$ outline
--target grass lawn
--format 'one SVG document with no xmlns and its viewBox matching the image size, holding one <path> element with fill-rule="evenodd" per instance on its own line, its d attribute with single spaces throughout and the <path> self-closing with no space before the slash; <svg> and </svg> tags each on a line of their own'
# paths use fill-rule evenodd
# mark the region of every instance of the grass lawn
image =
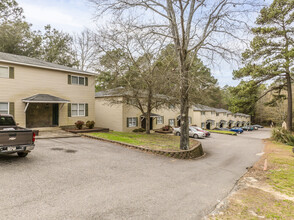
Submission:
<svg viewBox="0 0 294 220">
<path fill-rule="evenodd" d="M 147 147 L 151 149 L 164 150 L 180 150 L 179 145 L 180 147 L 180 137 L 172 135 L 159 134 L 155 133 L 148 135 L 144 133 L 139 133 L 117 132 L 110 132 L 108 133 L 89 133 L 89 136 L 90 135 L 110 140 L 117 141 L 134 145 Z"/>
<path fill-rule="evenodd" d="M 266 141 L 265 154 L 244 177 L 244 179 L 248 178 L 255 178 L 258 182 L 252 182 L 239 190 L 230 197 L 228 207 L 219 214 L 209 218 L 212 219 L 287 219 L 291 220 L 294 219 L 294 155 L 292 152 L 292 147 L 271 141 Z M 267 159 L 268 167 L 267 171 L 263 171 L 265 158 Z"/>
<path fill-rule="evenodd" d="M 237 133 L 232 131 L 217 130 L 206 130 L 212 133 L 217 133 L 229 135 L 237 135 Z"/>
</svg>

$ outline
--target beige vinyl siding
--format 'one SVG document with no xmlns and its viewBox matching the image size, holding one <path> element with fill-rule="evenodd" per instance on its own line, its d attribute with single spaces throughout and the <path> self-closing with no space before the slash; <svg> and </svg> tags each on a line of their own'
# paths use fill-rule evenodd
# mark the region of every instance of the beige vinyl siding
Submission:
<svg viewBox="0 0 294 220">
<path fill-rule="evenodd" d="M 95 125 L 99 127 L 109 128 L 111 130 L 123 132 L 124 131 L 123 126 L 123 105 L 121 104 L 110 105 L 109 99 L 105 98 L 96 98 L 95 103 L 95 120 L 96 124 Z M 121 97 L 117 99 L 121 100 Z"/>
<path fill-rule="evenodd" d="M 72 125 L 78 120 L 82 120 L 86 122 L 88 120 L 95 120 L 95 77 L 88 74 L 88 86 L 72 85 L 68 85 L 68 76 L 70 73 L 61 71 L 38 68 L 33 67 L 0 63 L 0 65 L 12 67 L 14 68 L 14 79 L 6 78 L 0 78 L 0 102 L 13 102 L 15 110 L 15 120 L 22 126 L 26 126 L 26 116 L 24 112 L 25 105 L 22 101 L 22 99 L 38 94 L 47 94 L 68 100 L 72 103 L 88 103 L 88 109 L 89 115 L 86 117 L 68 117 L 68 105 L 59 104 L 59 126 Z M 72 75 L 84 76 L 86 75 L 73 73 Z"/>
</svg>

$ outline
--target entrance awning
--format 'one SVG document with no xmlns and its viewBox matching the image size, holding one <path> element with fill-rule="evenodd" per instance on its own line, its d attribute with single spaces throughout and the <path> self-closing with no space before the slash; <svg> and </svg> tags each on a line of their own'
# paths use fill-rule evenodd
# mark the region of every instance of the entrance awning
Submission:
<svg viewBox="0 0 294 220">
<path fill-rule="evenodd" d="M 64 104 L 66 103 L 70 103 L 70 101 L 68 100 L 63 99 L 58 97 L 46 94 L 39 94 L 35 95 L 21 100 L 25 103 L 51 103 L 55 104 L 60 103 Z"/>
<path fill-rule="evenodd" d="M 46 94 L 39 94 L 35 95 L 21 100 L 26 104 L 24 111 L 25 113 L 30 103 L 36 103 L 53 104 L 62 104 L 61 108 L 62 108 L 64 104 L 69 103 L 71 102 L 68 100 L 63 99 L 58 97 Z"/>
<path fill-rule="evenodd" d="M 157 114 L 151 113 L 150 116 L 152 118 L 161 117 L 161 116 Z M 139 117 L 143 118 L 146 118 L 146 114 L 143 114 Z"/>
<path fill-rule="evenodd" d="M 214 124 L 215 121 L 214 120 L 210 120 L 210 119 L 206 121 L 206 125 L 207 124 L 209 123 Z"/>
</svg>

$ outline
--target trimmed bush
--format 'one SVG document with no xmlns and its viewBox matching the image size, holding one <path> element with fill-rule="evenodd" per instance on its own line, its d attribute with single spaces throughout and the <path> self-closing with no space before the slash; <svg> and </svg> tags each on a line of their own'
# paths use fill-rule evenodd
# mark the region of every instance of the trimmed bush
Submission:
<svg viewBox="0 0 294 220">
<path fill-rule="evenodd" d="M 136 128 L 138 129 L 134 129 L 133 132 L 137 133 L 138 132 L 143 132 L 147 131 L 143 128 Z"/>
<path fill-rule="evenodd" d="M 168 131 L 172 130 L 172 127 L 168 125 L 165 126 L 161 128 L 163 132 L 164 131 Z"/>
<path fill-rule="evenodd" d="M 84 124 L 84 122 L 79 120 L 80 121 L 75 122 L 75 125 L 77 129 L 82 129 L 82 128 Z"/>
<path fill-rule="evenodd" d="M 291 132 L 285 129 L 280 127 L 281 128 L 274 128 L 272 131 L 272 137 L 275 141 L 290 145 L 290 146 L 294 146 L 294 137 Z"/>
<path fill-rule="evenodd" d="M 93 129 L 95 124 L 95 122 L 93 121 L 87 121 L 86 123 L 86 127 L 90 129 Z"/>
</svg>

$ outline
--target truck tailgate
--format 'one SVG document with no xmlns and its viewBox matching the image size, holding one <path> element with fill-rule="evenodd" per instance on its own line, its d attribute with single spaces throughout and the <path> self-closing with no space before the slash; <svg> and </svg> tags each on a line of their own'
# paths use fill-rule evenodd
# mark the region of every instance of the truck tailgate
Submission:
<svg viewBox="0 0 294 220">
<path fill-rule="evenodd" d="M 25 130 L 26 129 L 22 130 L 4 131 L 0 131 L 0 146 L 6 146 L 23 145 L 28 145 L 32 144 L 32 142 L 33 132 L 30 130 Z"/>
</svg>

